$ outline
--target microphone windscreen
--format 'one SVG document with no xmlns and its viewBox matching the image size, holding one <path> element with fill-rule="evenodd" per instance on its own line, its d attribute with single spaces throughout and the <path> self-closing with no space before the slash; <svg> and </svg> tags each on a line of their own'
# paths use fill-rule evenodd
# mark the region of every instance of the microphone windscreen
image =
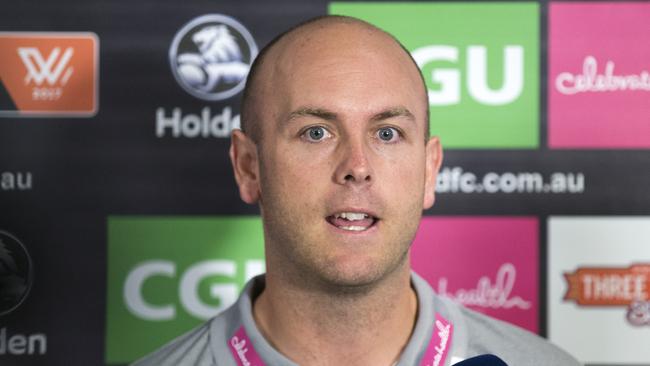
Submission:
<svg viewBox="0 0 650 366">
<path fill-rule="evenodd" d="M 507 366 L 507 364 L 497 356 L 489 354 L 484 354 L 486 355 L 481 355 L 470 358 L 453 365 L 455 366 Z"/>
</svg>

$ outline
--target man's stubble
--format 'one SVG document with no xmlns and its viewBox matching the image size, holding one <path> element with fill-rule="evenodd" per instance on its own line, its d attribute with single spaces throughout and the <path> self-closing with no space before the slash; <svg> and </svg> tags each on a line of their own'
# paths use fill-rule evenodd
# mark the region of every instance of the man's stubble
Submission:
<svg viewBox="0 0 650 366">
<path fill-rule="evenodd" d="M 260 207 L 264 222 L 265 246 L 267 261 L 267 272 L 282 277 L 283 281 L 304 290 L 323 291 L 332 294 L 350 295 L 356 293 L 361 294 L 371 290 L 387 277 L 397 271 L 410 269 L 409 253 L 411 244 L 415 236 L 422 213 L 422 196 L 416 194 L 411 205 L 400 212 L 393 212 L 390 207 L 386 207 L 389 216 L 381 220 L 381 243 L 371 243 L 369 250 L 376 251 L 369 256 L 373 259 L 359 261 L 359 268 L 353 271 L 337 262 L 337 258 L 329 256 L 328 247 L 333 251 L 338 244 L 327 238 L 324 232 L 317 229 L 326 221 L 319 215 L 323 210 L 323 204 L 329 199 L 325 195 L 320 203 L 298 201 L 295 197 L 284 197 L 278 190 L 271 172 L 279 170 L 265 168 L 264 162 L 260 160 L 260 179 L 265 190 L 261 192 Z M 314 216 L 304 217 L 298 213 L 314 212 Z"/>
</svg>

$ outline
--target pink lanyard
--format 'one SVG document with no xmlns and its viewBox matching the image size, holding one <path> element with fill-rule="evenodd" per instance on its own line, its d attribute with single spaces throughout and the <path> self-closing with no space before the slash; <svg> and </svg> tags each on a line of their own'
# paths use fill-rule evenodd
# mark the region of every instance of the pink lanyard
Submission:
<svg viewBox="0 0 650 366">
<path fill-rule="evenodd" d="M 444 366 L 451 343 L 453 330 L 453 325 L 443 317 L 436 313 L 431 340 L 426 350 L 420 366 Z M 235 333 L 228 343 L 230 349 L 236 362 L 240 366 L 266 366 L 254 348 L 243 326 L 242 325 Z"/>
</svg>

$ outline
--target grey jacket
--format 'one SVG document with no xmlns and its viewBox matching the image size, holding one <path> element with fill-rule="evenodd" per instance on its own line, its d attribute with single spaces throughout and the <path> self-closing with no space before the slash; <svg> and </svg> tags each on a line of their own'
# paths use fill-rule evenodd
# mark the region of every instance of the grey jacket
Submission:
<svg viewBox="0 0 650 366">
<path fill-rule="evenodd" d="M 580 366 L 579 362 L 562 350 L 540 337 L 522 329 L 465 308 L 447 299 L 436 295 L 427 282 L 413 272 L 412 283 L 418 298 L 418 316 L 413 333 L 396 366 L 413 366 L 420 365 L 434 337 L 435 314 L 438 314 L 454 325 L 444 366 L 448 366 L 467 358 L 481 354 L 494 354 L 501 358 L 510 366 Z M 250 354 L 250 350 L 261 358 L 263 364 L 270 366 L 298 366 L 272 347 L 262 335 L 256 325 L 252 315 L 252 301 L 264 286 L 264 275 L 250 281 L 235 304 L 199 327 L 179 337 L 145 358 L 135 362 L 132 366 L 238 366 L 247 363 L 237 360 L 237 350 L 233 347 L 235 335 L 245 331 L 248 344 L 242 349 Z"/>
</svg>

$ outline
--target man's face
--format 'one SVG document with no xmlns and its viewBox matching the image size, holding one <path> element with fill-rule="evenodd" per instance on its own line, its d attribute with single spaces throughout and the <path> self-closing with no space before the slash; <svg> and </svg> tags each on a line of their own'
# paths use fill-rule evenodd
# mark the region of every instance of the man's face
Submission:
<svg viewBox="0 0 650 366">
<path fill-rule="evenodd" d="M 265 86 L 264 102 L 261 110 L 262 140 L 259 149 L 259 191 L 267 243 L 268 269 L 316 278 L 328 284 L 350 286 L 370 284 L 408 263 L 408 249 L 418 227 L 422 209 L 432 206 L 435 175 L 440 157 L 437 138 L 425 145 L 425 98 L 418 72 L 401 49 L 384 35 L 348 27 L 332 29 L 283 45 L 272 67 L 273 75 Z"/>
</svg>

